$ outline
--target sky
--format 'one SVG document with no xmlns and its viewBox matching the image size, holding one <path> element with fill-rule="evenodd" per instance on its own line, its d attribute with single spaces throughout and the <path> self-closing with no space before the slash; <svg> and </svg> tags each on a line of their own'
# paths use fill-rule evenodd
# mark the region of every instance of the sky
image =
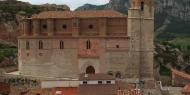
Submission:
<svg viewBox="0 0 190 95">
<path fill-rule="evenodd" d="M 19 1 L 30 2 L 28 3 L 35 4 L 43 4 L 48 3 L 53 4 L 51 3 L 58 4 L 64 4 L 68 5 L 71 9 L 72 10 L 73 10 L 79 7 L 80 6 L 81 6 L 87 3 L 96 5 L 100 5 L 105 4 L 109 2 L 109 0 L 17 0 Z"/>
</svg>

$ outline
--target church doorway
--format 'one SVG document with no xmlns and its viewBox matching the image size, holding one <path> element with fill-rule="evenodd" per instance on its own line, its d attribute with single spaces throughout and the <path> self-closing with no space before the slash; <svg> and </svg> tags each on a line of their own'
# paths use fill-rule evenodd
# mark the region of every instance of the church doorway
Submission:
<svg viewBox="0 0 190 95">
<path fill-rule="evenodd" d="M 86 70 L 86 74 L 95 74 L 95 70 L 93 66 L 88 66 Z"/>
</svg>

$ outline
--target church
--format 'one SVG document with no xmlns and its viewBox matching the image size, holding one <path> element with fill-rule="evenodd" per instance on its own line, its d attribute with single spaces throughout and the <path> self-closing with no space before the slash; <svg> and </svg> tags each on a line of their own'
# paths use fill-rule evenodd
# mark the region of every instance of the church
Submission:
<svg viewBox="0 0 190 95">
<path fill-rule="evenodd" d="M 128 10 L 128 15 L 123 14 L 112 10 L 70 11 L 48 11 L 33 15 L 32 17 L 23 19 L 22 24 L 22 35 L 18 37 L 18 50 L 19 70 L 21 75 L 26 75 L 46 78 L 62 78 L 77 79 L 79 76 L 79 74 L 95 74 L 100 73 L 112 75 L 118 79 L 121 79 L 127 82 L 133 83 L 142 82 L 148 85 L 153 80 L 153 54 L 154 48 L 153 44 L 154 26 L 154 7 L 153 0 L 132 0 L 130 7 Z"/>
</svg>

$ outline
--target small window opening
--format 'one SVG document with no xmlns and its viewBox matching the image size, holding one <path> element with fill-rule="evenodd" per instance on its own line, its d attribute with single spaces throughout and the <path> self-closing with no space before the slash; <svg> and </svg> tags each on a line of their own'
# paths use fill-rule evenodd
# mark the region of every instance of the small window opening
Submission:
<svg viewBox="0 0 190 95">
<path fill-rule="evenodd" d="M 43 49 L 43 43 L 40 39 L 39 44 L 39 49 Z"/>
<path fill-rule="evenodd" d="M 116 45 L 116 48 L 119 48 L 119 45 Z"/>
<path fill-rule="evenodd" d="M 94 27 L 91 23 L 89 26 L 89 29 L 93 29 Z"/>
<path fill-rule="evenodd" d="M 83 81 L 83 84 L 87 84 L 87 81 Z"/>
<path fill-rule="evenodd" d="M 102 84 L 102 81 L 98 81 L 98 84 Z"/>
<path fill-rule="evenodd" d="M 141 11 L 145 10 L 144 9 L 144 2 L 142 0 L 141 5 Z"/>
<path fill-rule="evenodd" d="M 87 40 L 86 43 L 86 49 L 91 49 L 91 44 L 90 40 Z"/>
<path fill-rule="evenodd" d="M 107 84 L 111 84 L 111 81 L 106 81 Z"/>
<path fill-rule="evenodd" d="M 45 24 L 41 27 L 43 27 L 43 29 L 47 29 L 47 25 Z"/>
<path fill-rule="evenodd" d="M 62 41 L 60 41 L 60 49 L 64 49 L 64 42 Z"/>
<path fill-rule="evenodd" d="M 26 49 L 29 50 L 30 49 L 30 45 L 29 41 L 26 41 Z"/>
<path fill-rule="evenodd" d="M 63 29 L 67 29 L 67 25 L 63 25 L 62 27 Z"/>
</svg>

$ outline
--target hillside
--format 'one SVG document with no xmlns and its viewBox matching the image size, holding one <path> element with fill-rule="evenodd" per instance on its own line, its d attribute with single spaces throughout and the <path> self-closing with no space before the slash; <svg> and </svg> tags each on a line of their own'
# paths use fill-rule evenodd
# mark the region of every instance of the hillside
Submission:
<svg viewBox="0 0 190 95">
<path fill-rule="evenodd" d="M 70 10 L 70 8 L 68 6 L 64 5 L 47 4 L 41 5 L 32 5 L 26 2 L 24 2 L 13 0 L 7 0 L 3 1 L 0 1 L 0 33 L 0 43 L 1 41 L 1 40 L 15 43 L 16 45 L 17 41 L 16 39 L 19 34 L 19 25 L 18 21 L 19 21 L 21 17 L 26 16 L 32 16 L 30 15 L 35 14 L 44 11 L 51 11 L 60 10 L 58 11 Z"/>
</svg>

